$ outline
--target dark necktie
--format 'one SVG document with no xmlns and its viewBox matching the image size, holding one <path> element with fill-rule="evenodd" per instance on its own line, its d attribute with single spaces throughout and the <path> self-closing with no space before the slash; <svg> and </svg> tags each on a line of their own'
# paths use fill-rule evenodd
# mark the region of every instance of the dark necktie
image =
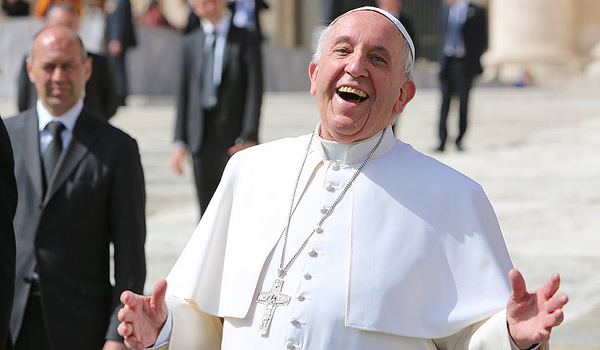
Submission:
<svg viewBox="0 0 600 350">
<path fill-rule="evenodd" d="M 55 168 L 63 149 L 61 133 L 66 127 L 60 122 L 56 121 L 52 121 L 45 127 L 52 135 L 53 139 L 48 145 L 43 155 L 43 162 L 46 184 L 49 185 Z"/>
<path fill-rule="evenodd" d="M 203 53 L 202 70 L 202 80 L 201 103 L 203 108 L 207 110 L 213 109 L 217 103 L 217 89 L 214 83 L 214 64 L 215 56 L 216 36 L 214 31 L 206 36 L 206 40 L 209 41 L 209 45 L 205 46 Z M 212 44 L 210 41 L 212 38 Z"/>
</svg>

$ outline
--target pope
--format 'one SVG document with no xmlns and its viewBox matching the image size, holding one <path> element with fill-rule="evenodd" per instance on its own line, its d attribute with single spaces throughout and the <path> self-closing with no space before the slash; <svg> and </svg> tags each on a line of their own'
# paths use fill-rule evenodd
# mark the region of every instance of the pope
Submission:
<svg viewBox="0 0 600 350">
<path fill-rule="evenodd" d="M 416 94 L 413 78 L 414 46 L 404 27 L 390 14 L 377 8 L 363 7 L 340 16 L 324 30 L 309 70 L 311 94 L 316 96 L 321 121 L 309 135 L 271 142 L 239 152 L 230 159 L 221 182 L 203 218 L 166 280 L 158 281 L 150 297 L 123 292 L 119 331 L 129 348 L 212 349 L 525 349 L 546 347 L 552 328 L 562 323 L 567 296 L 557 293 L 561 281 L 556 273 L 538 290 L 528 291 L 521 273 L 513 269 L 495 214 L 481 186 L 460 173 L 420 153 L 393 136 L 390 124 Z"/>
</svg>

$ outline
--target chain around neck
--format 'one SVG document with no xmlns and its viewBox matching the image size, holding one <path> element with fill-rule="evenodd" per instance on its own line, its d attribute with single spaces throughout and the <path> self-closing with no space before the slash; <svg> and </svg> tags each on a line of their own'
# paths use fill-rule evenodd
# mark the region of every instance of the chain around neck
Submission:
<svg viewBox="0 0 600 350">
<path fill-rule="evenodd" d="M 293 208 L 296 194 L 302 172 L 309 154 L 311 145 L 313 141 L 316 131 L 316 129 L 311 135 L 296 181 L 292 196 L 287 223 L 283 231 L 284 237 L 284 241 L 278 274 L 279 278 L 283 278 L 292 265 L 307 245 L 310 239 L 316 231 L 316 228 L 312 230 L 298 250 L 286 265 L 285 262 L 285 253 L 287 248 L 287 244 L 290 224 L 293 213 Z M 386 131 L 384 128 L 379 139 L 369 154 L 352 176 L 332 205 L 328 208 L 319 221 L 316 227 L 320 227 L 325 220 L 330 216 L 334 209 L 341 200 L 352 184 L 372 157 L 382 142 Z"/>
</svg>

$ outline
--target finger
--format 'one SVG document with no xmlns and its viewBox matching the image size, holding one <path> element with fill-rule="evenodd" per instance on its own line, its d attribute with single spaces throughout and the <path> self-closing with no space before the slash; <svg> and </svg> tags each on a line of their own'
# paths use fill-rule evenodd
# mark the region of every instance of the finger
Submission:
<svg viewBox="0 0 600 350">
<path fill-rule="evenodd" d="M 557 291 L 559 289 L 560 283 L 560 278 L 559 274 L 555 273 L 549 278 L 549 280 L 541 287 L 540 291 L 545 298 L 548 299 L 554 295 Z"/>
<path fill-rule="evenodd" d="M 121 303 L 125 305 L 129 305 L 133 297 L 133 293 L 130 291 L 125 291 L 121 293 L 120 299 Z"/>
<path fill-rule="evenodd" d="M 131 309 L 127 308 L 121 308 L 118 313 L 118 319 L 122 322 L 126 322 L 131 323 L 134 321 L 135 315 L 135 314 Z"/>
<path fill-rule="evenodd" d="M 165 299 L 167 287 L 167 283 L 165 279 L 160 279 L 154 286 L 151 298 L 151 304 L 155 307 L 160 307 L 165 304 Z"/>
<path fill-rule="evenodd" d="M 555 327 L 559 325 L 563 322 L 564 318 L 564 314 L 561 310 L 557 310 L 551 314 L 549 319 L 547 322 L 547 326 L 545 327 L 549 332 L 553 326 L 554 327 Z"/>
<path fill-rule="evenodd" d="M 527 294 L 526 284 L 522 275 L 519 271 L 515 269 L 511 269 L 509 273 L 509 279 L 511 287 L 511 293 L 512 299 L 516 300 L 520 300 L 524 298 Z"/>
<path fill-rule="evenodd" d="M 117 328 L 119 335 L 123 336 L 121 337 L 126 337 L 130 336 L 133 330 L 133 329 L 132 325 L 124 322 L 121 322 L 118 326 Z"/>
<path fill-rule="evenodd" d="M 560 294 L 554 296 L 548 300 L 547 305 L 547 309 L 549 313 L 551 313 L 555 311 L 555 310 L 562 309 L 563 306 L 566 305 L 569 299 L 568 298 L 565 294 Z"/>
</svg>

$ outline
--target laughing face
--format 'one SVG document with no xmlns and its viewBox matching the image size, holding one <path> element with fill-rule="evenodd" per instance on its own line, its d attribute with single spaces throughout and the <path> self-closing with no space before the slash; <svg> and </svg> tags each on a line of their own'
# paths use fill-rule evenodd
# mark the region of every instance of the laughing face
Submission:
<svg viewBox="0 0 600 350">
<path fill-rule="evenodd" d="M 405 63 L 403 58 L 404 42 L 400 33 L 392 22 L 377 12 L 365 10 L 347 14 L 340 18 L 332 25 L 324 43 L 319 61 L 310 63 L 309 72 L 311 83 L 310 93 L 316 95 L 321 121 L 320 135 L 325 139 L 344 143 L 348 143 L 369 138 L 391 124 L 396 114 L 401 113 L 408 102 L 415 96 L 415 84 L 404 76 Z"/>
</svg>

